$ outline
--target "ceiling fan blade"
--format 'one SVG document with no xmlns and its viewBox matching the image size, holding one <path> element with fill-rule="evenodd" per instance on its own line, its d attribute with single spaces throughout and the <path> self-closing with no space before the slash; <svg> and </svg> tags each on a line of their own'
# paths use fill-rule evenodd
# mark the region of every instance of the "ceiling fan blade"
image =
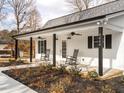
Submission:
<svg viewBox="0 0 124 93">
<path fill-rule="evenodd" d="M 76 34 L 74 35 L 78 35 L 82 36 L 82 34 Z"/>
</svg>

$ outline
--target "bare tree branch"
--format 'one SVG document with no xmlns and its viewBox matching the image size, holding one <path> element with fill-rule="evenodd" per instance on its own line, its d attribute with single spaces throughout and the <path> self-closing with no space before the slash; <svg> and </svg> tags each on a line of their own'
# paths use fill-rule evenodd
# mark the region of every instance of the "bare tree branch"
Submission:
<svg viewBox="0 0 124 93">
<path fill-rule="evenodd" d="M 34 10 L 33 8 L 29 15 L 28 19 L 25 25 L 24 26 L 24 30 L 27 31 L 25 30 L 30 31 L 34 31 L 41 28 L 41 20 L 42 22 L 40 14 L 36 8 L 34 6 Z"/>
<path fill-rule="evenodd" d="M 74 11 L 80 11 L 80 12 L 85 9 L 87 9 L 91 7 L 91 5 L 95 6 L 105 3 L 112 1 L 115 1 L 113 0 L 66 0 L 66 1 L 73 10 Z"/>
<path fill-rule="evenodd" d="M 85 9 L 88 9 L 90 5 L 90 3 L 94 0 L 66 0 L 67 3 L 72 7 L 74 11 L 76 10 L 77 11 L 81 11 Z"/>
<path fill-rule="evenodd" d="M 34 0 L 8 0 L 8 3 L 13 10 L 13 12 L 15 16 L 16 24 L 16 28 L 18 32 L 19 33 L 21 29 L 21 26 L 22 28 L 25 22 L 25 19 L 26 21 L 29 15 L 30 10 L 31 10 L 34 5 Z"/>
<path fill-rule="evenodd" d="M 5 13 L 3 11 L 6 0 L 0 0 L 0 21 L 5 17 Z"/>
</svg>

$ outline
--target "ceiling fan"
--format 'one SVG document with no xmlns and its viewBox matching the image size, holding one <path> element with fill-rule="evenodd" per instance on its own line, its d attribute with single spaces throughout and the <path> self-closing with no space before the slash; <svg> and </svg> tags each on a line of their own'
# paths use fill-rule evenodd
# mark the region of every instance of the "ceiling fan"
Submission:
<svg viewBox="0 0 124 93">
<path fill-rule="evenodd" d="M 77 33 L 73 32 L 69 33 L 71 34 L 71 36 L 77 35 L 82 36 L 82 34 Z"/>
<path fill-rule="evenodd" d="M 81 36 L 83 35 L 78 33 L 72 32 L 68 35 L 67 39 L 71 39 L 72 37 L 72 36 L 76 35 Z"/>
</svg>

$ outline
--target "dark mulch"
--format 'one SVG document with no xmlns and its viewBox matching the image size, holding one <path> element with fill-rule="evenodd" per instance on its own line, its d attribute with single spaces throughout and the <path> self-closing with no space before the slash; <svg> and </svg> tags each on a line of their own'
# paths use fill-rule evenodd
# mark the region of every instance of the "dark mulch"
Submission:
<svg viewBox="0 0 124 93">
<path fill-rule="evenodd" d="M 8 71 L 4 71 L 2 72 L 17 80 L 24 84 L 33 89 L 39 93 L 49 93 L 49 89 L 51 86 L 52 85 L 59 81 L 61 79 L 70 76 L 70 74 L 66 72 L 62 73 L 59 71 L 55 69 L 49 70 L 51 69 L 41 69 L 40 67 L 37 67 L 33 68 L 18 69 L 14 70 L 14 69 Z M 71 85 L 66 86 L 65 91 L 65 93 L 124 93 L 124 82 L 122 82 L 122 76 L 108 80 L 102 81 L 98 80 L 94 80 L 78 77 L 72 77 L 72 80 Z M 105 92 L 102 92 L 103 91 Z"/>
</svg>

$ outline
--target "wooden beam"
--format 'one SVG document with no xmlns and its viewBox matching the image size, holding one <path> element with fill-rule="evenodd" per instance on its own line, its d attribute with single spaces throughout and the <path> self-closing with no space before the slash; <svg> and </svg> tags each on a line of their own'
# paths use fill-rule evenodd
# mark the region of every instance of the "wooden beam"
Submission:
<svg viewBox="0 0 124 93">
<path fill-rule="evenodd" d="M 30 37 L 30 62 L 32 62 L 32 58 L 33 54 L 32 56 L 33 52 L 32 54 L 33 49 L 32 51 L 33 47 L 32 43 L 33 45 L 32 41 L 32 37 Z"/>
<path fill-rule="evenodd" d="M 104 43 L 103 38 L 103 27 L 99 27 L 98 29 L 99 39 L 99 49 L 98 50 L 99 54 L 98 52 L 99 56 L 98 54 L 99 58 L 98 56 L 99 66 L 98 64 L 99 68 L 99 75 L 102 76 L 103 76 L 103 48 L 104 44 L 103 46 Z"/>
<path fill-rule="evenodd" d="M 19 58 L 18 57 L 18 41 L 19 40 L 15 39 L 15 59 Z"/>
<path fill-rule="evenodd" d="M 56 34 L 53 34 L 53 66 L 56 66 Z"/>
</svg>

